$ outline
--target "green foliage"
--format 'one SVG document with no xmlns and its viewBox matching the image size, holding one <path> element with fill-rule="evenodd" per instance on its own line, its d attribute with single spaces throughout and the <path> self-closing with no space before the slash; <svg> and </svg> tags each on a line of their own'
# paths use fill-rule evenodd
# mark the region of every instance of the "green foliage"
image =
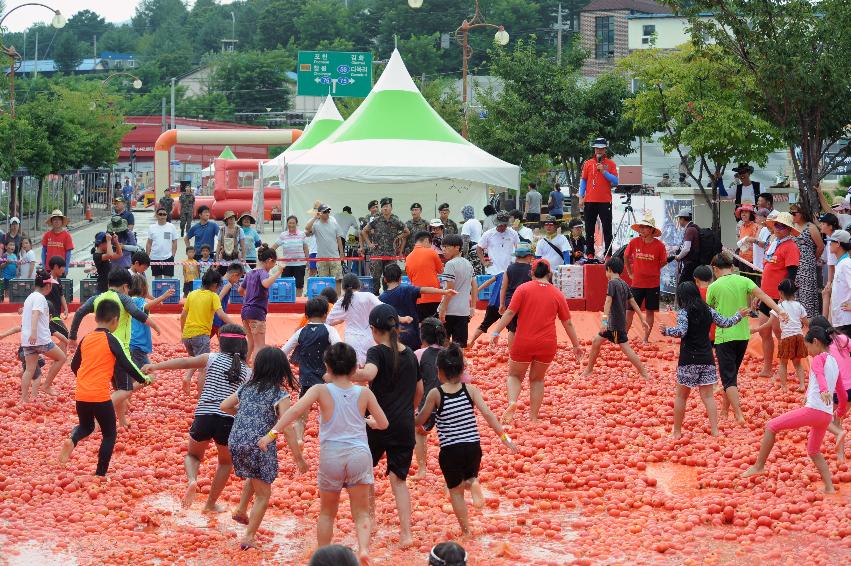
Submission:
<svg viewBox="0 0 851 566">
<path fill-rule="evenodd" d="M 490 72 L 504 81 L 503 92 L 485 91 L 477 95 L 487 113 L 484 119 L 470 118 L 471 139 L 479 146 L 507 161 L 523 165 L 533 156 L 545 155 L 563 167 L 570 186 L 578 187 L 581 163 L 591 155 L 590 142 L 597 136 L 607 137 L 613 154 L 630 154 L 634 134 L 631 122 L 622 114 L 623 101 L 630 96 L 627 83 L 621 76 L 605 75 L 590 85 L 568 64 L 557 65 L 553 59 L 541 57 L 537 54 L 533 40 L 517 40 L 510 49 L 492 49 Z"/>
<path fill-rule="evenodd" d="M 289 107 L 290 91 L 286 84 L 286 71 L 294 68 L 295 62 L 289 54 L 282 50 L 264 52 L 254 51 L 223 54 L 213 61 L 213 72 L 211 78 L 211 86 L 213 90 L 221 92 L 237 112 L 265 112 L 267 107 L 279 111 Z"/>
<path fill-rule="evenodd" d="M 750 110 L 749 101 L 756 89 L 751 77 L 738 77 L 736 81 L 731 81 L 737 70 L 735 63 L 716 48 L 708 48 L 703 52 L 696 52 L 689 44 L 674 50 L 638 49 L 619 63 L 620 70 L 643 86 L 635 96 L 624 103 L 626 115 L 645 133 L 658 133 L 665 152 L 677 152 L 681 160 L 687 155 L 699 164 L 698 173 L 690 173 L 709 205 L 717 202 L 717 188 L 711 179 L 722 175 L 727 165 L 732 162 L 754 162 L 764 166 L 769 153 L 783 145 L 779 132 L 768 122 Z"/>
<path fill-rule="evenodd" d="M 463 118 L 461 111 L 462 106 L 460 96 L 454 80 L 446 78 L 443 78 L 431 81 L 427 81 L 424 85 L 419 86 L 424 97 L 432 107 L 451 127 L 460 132 L 462 126 Z"/>
<path fill-rule="evenodd" d="M 73 73 L 82 61 L 83 57 L 80 49 L 80 45 L 73 33 L 69 31 L 61 32 L 55 43 L 55 47 L 54 60 L 58 71 L 62 73 L 69 74 Z"/>
<path fill-rule="evenodd" d="M 402 56 L 408 70 L 414 78 L 423 74 L 432 75 L 437 73 L 441 65 L 441 53 L 439 49 L 440 34 L 436 32 L 430 35 L 412 35 L 406 39 L 400 39 L 398 43 L 398 48 Z"/>
<path fill-rule="evenodd" d="M 67 21 L 63 31 L 69 32 L 74 35 L 79 42 L 91 44 L 93 36 L 97 36 L 99 41 L 101 37 L 110 27 L 106 22 L 104 18 L 90 10 L 81 10 L 70 17 Z"/>
<path fill-rule="evenodd" d="M 753 94 L 749 99 L 751 111 L 776 126 L 791 149 L 800 148 L 800 160 L 792 150 L 794 167 L 805 212 L 818 211 L 819 205 L 816 191 L 809 190 L 831 170 L 824 162 L 824 152 L 838 140 L 851 137 L 848 118 L 851 114 L 851 44 L 847 40 L 847 32 L 851 24 L 851 4 L 846 0 L 794 0 L 763 2 L 744 0 L 664 0 L 690 18 L 693 39 L 702 49 L 713 43 L 719 47 L 720 53 L 734 61 L 740 77 L 749 77 L 755 86 Z M 715 18 L 699 18 L 698 13 L 712 10 Z M 847 155 L 850 150 L 845 146 L 840 155 Z"/>
<path fill-rule="evenodd" d="M 851 175 L 845 175 L 841 177 L 840 177 L 838 181 L 838 185 L 841 187 L 847 187 L 851 186 Z"/>
</svg>

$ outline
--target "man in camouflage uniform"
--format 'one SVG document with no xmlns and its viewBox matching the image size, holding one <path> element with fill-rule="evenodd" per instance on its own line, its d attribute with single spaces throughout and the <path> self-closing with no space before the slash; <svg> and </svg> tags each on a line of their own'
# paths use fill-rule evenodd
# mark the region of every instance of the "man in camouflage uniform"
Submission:
<svg viewBox="0 0 851 566">
<path fill-rule="evenodd" d="M 359 249 L 360 254 L 367 258 L 364 262 L 353 262 L 352 267 L 360 275 L 366 275 L 368 265 L 367 263 L 370 250 L 366 247 L 362 233 L 367 226 L 379 213 L 379 204 L 378 200 L 371 200 L 368 204 L 368 213 L 364 216 L 358 218 L 359 227 L 357 235 L 358 235 Z"/>
<path fill-rule="evenodd" d="M 370 250 L 371 255 L 380 256 L 397 256 L 405 246 L 405 241 L 410 233 L 398 217 L 392 214 L 392 199 L 384 196 L 381 200 L 381 214 L 372 219 L 362 231 L 363 240 L 366 248 Z M 370 274 L 373 279 L 373 293 L 379 295 L 385 266 L 395 262 L 395 260 L 383 260 L 370 260 Z"/>
<path fill-rule="evenodd" d="M 183 188 L 183 190 L 179 196 L 180 222 L 181 237 L 183 237 L 185 232 L 191 226 L 194 213 L 195 196 L 193 194 L 191 186 L 187 184 Z"/>
<path fill-rule="evenodd" d="M 444 225 L 444 231 L 445 235 L 456 235 L 460 234 L 457 223 L 450 219 L 449 218 L 450 209 L 448 203 L 443 203 L 438 208 L 439 215 L 440 219 Z"/>
<path fill-rule="evenodd" d="M 405 223 L 406 229 L 408 230 L 409 236 L 406 240 L 406 244 L 404 248 L 403 255 L 407 257 L 413 249 L 415 243 L 412 236 L 417 233 L 423 231 L 429 232 L 429 223 L 421 217 L 422 207 L 420 203 L 413 203 L 410 208 L 412 219 Z"/>
<path fill-rule="evenodd" d="M 169 222 L 172 220 L 172 216 L 174 205 L 174 200 L 171 196 L 170 189 L 167 189 L 164 194 L 160 199 L 158 204 L 158 208 L 164 208 L 167 214 L 166 221 Z"/>
</svg>

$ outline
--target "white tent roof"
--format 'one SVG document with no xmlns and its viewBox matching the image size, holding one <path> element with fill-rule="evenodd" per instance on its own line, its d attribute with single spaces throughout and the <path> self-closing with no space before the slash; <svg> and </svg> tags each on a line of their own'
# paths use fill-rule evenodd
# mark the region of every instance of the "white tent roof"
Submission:
<svg viewBox="0 0 851 566">
<path fill-rule="evenodd" d="M 285 162 L 293 159 L 322 142 L 330 135 L 343 123 L 343 119 L 334 102 L 333 97 L 329 95 L 317 111 L 315 115 L 298 140 L 275 158 L 262 164 L 261 174 L 263 178 L 279 177 L 283 169 Z"/>
<path fill-rule="evenodd" d="M 414 84 L 398 51 L 394 50 L 388 65 L 368 96 L 355 112 L 323 142 L 301 155 L 286 159 L 285 184 L 296 193 L 312 184 L 334 182 L 393 184 L 433 182 L 438 180 L 475 185 L 487 185 L 515 189 L 519 188 L 519 167 L 496 158 L 464 139 L 433 110 Z"/>
</svg>

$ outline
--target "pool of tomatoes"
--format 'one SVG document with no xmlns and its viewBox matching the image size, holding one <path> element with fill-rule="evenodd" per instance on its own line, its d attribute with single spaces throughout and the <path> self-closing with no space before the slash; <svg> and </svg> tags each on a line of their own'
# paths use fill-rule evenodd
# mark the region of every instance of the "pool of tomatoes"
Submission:
<svg viewBox="0 0 851 566">
<path fill-rule="evenodd" d="M 764 476 L 744 481 L 739 476 L 754 460 L 766 420 L 803 403 L 800 392 L 783 392 L 758 373 L 761 361 L 748 355 L 738 378 L 747 424 L 741 428 L 731 419 L 721 419 L 721 437 L 710 437 L 705 412 L 696 394 L 689 399 L 683 438 L 670 439 L 677 344 L 667 338 L 647 344 L 633 341 L 633 346 L 650 368 L 652 379 L 644 381 L 619 351 L 606 344 L 592 377 L 580 381 L 580 370 L 566 344 L 548 372 L 541 420 L 528 422 L 528 391 L 524 390 L 510 433 L 521 451 L 510 455 L 480 417 L 479 422 L 484 454 L 480 476 L 487 498 L 483 509 L 470 508 L 473 536 L 462 540 L 438 471 L 436 435 L 431 434 L 426 480 L 410 481 L 415 545 L 399 549 L 395 503 L 381 464 L 376 470 L 377 530 L 372 543 L 373 562 L 424 564 L 429 549 L 440 540 L 457 539 L 468 549 L 471 565 L 638 563 L 653 564 L 778 563 L 847 564 L 851 559 L 851 468 L 837 462 L 833 437 L 828 434 L 823 447 L 839 492 L 827 496 L 805 450 L 806 430 L 781 433 Z M 20 366 L 15 362 L 15 345 L 0 344 L 0 483 L 0 541 L 7 561 L 92 564 L 170 562 L 223 564 L 272 562 L 302 565 L 313 550 L 319 503 L 315 477 L 319 451 L 315 411 L 310 418 L 304 446 L 310 472 L 298 476 L 287 450 L 279 450 L 280 475 L 274 484 L 270 508 L 259 534 L 260 549 L 239 551 L 237 541 L 242 528 L 229 515 L 200 513 L 215 465 L 214 447 L 201 468 L 201 493 L 190 511 L 179 508 L 185 484 L 183 457 L 196 398 L 181 393 L 181 372 L 160 372 L 154 384 L 135 393 L 131 402 L 131 429 L 120 430 L 107 482 L 93 477 L 100 435 L 96 433 L 79 444 L 67 466 L 56 463 L 59 445 L 76 423 L 73 398 L 74 376 L 66 366 L 57 377 L 58 398 L 42 395 L 24 407 L 18 406 Z M 471 375 L 497 417 L 504 411 L 507 351 L 479 344 L 466 351 Z M 354 547 L 354 529 L 344 494 L 334 540 Z M 151 359 L 156 361 L 185 355 L 180 345 L 157 345 Z M 233 476 L 220 501 L 232 506 L 238 499 L 241 482 Z"/>
</svg>

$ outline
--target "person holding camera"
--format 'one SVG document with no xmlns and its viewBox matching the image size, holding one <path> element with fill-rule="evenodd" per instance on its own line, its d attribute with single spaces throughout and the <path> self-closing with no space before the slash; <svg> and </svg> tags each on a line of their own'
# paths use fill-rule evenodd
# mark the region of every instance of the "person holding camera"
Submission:
<svg viewBox="0 0 851 566">
<path fill-rule="evenodd" d="M 611 253 L 612 233 L 612 190 L 618 183 L 616 163 L 607 156 L 608 143 L 605 138 L 600 137 L 595 139 L 592 145 L 594 149 L 594 157 L 585 161 L 582 168 L 579 192 L 579 206 L 583 213 L 586 232 L 586 254 L 592 259 L 595 254 L 595 240 L 594 235 L 598 217 L 602 225 L 606 253 Z"/>
</svg>

